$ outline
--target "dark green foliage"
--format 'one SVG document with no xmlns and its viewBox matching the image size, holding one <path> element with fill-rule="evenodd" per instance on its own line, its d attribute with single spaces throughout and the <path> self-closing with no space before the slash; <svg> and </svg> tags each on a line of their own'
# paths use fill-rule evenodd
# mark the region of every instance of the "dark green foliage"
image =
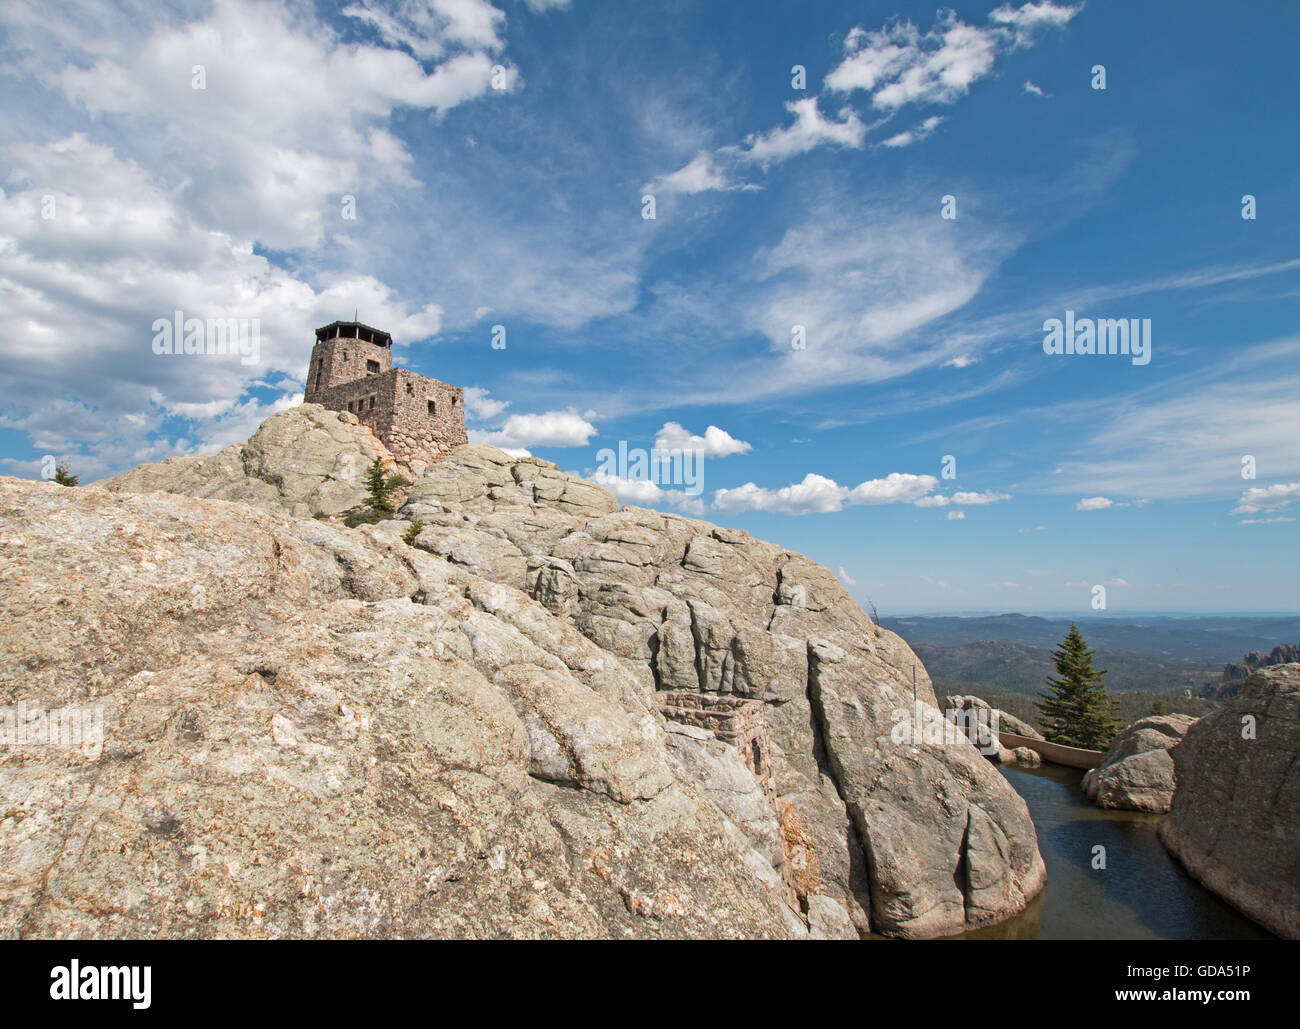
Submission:
<svg viewBox="0 0 1300 1029">
<path fill-rule="evenodd" d="M 1075 624 L 1070 629 L 1061 645 L 1051 653 L 1059 678 L 1048 678 L 1048 691 L 1039 694 L 1038 707 L 1045 737 L 1050 741 L 1065 745 L 1090 749 L 1105 750 L 1120 725 L 1116 718 L 1117 704 L 1108 695 L 1104 681 L 1105 671 L 1093 667 L 1093 655 Z"/>
<path fill-rule="evenodd" d="M 344 518 L 345 525 L 352 527 L 362 524 L 372 524 L 394 518 L 395 512 L 392 495 L 395 489 L 408 484 L 398 476 L 386 476 L 380 459 L 376 458 L 369 469 L 367 480 L 368 495 L 364 509 L 352 512 Z"/>
<path fill-rule="evenodd" d="M 395 487 L 400 484 L 400 480 L 388 477 L 385 473 L 381 461 L 377 457 L 370 467 L 367 486 L 369 493 L 366 503 L 372 510 L 390 515 L 393 511 L 391 495 Z"/>
<path fill-rule="evenodd" d="M 406 543 L 413 546 L 417 538 L 424 527 L 424 525 L 421 521 L 415 520 L 408 528 L 404 534 L 403 538 Z"/>
<path fill-rule="evenodd" d="M 355 509 L 344 517 L 344 524 L 348 527 L 355 527 L 362 524 L 373 524 L 391 519 L 392 512 L 384 512 L 369 508 Z"/>
<path fill-rule="evenodd" d="M 1203 717 L 1217 706 L 1216 702 L 1197 697 L 1187 698 L 1181 690 L 1153 691 L 1116 691 L 1107 689 L 1117 705 L 1120 724 L 1127 725 L 1151 714 L 1153 700 L 1159 700 L 1167 714 L 1184 714 L 1198 718 Z M 1014 691 L 991 686 L 987 683 L 947 680 L 937 677 L 933 681 L 936 694 L 943 708 L 947 697 L 958 695 L 974 695 L 986 700 L 990 705 L 1027 722 L 1042 731 L 1041 719 L 1033 697 Z"/>
<path fill-rule="evenodd" d="M 61 464 L 56 467 L 55 474 L 52 481 L 60 485 L 67 486 L 77 486 L 79 482 L 79 476 L 71 473 L 67 466 Z"/>
<path fill-rule="evenodd" d="M 1150 714 L 1154 716 L 1161 716 L 1167 714 L 1168 712 L 1163 702 L 1160 698 L 1156 698 L 1152 703 L 1150 709 Z"/>
</svg>

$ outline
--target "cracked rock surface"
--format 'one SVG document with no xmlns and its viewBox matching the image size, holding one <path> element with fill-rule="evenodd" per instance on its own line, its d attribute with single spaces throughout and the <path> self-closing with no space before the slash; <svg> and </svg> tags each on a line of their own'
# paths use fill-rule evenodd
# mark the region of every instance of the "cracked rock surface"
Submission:
<svg viewBox="0 0 1300 1029">
<path fill-rule="evenodd" d="M 796 553 L 710 523 L 619 505 L 611 494 L 542 462 L 481 446 L 461 446 L 412 485 L 397 520 L 351 529 L 307 516 L 355 505 L 344 469 L 368 467 L 378 443 L 345 417 L 308 404 L 272 417 L 250 442 L 213 457 L 146 466 L 92 488 L 0 479 L 0 565 L 6 584 L 0 705 L 102 708 L 104 748 L 0 747 L 0 934 L 32 936 L 764 936 L 947 935 L 1014 916 L 1042 887 L 1045 873 L 1024 802 L 969 742 L 930 744 L 911 732 L 913 684 L 926 715 L 939 716 L 925 669 L 901 639 L 873 624 L 828 570 Z M 757 715 L 756 757 L 718 731 L 669 719 L 657 698 L 685 694 Z M 424 523 L 412 546 L 402 540 L 411 520 Z"/>
<path fill-rule="evenodd" d="M 1085 774 L 1082 786 L 1088 797 L 1101 807 L 1161 813 L 1168 812 L 1175 789 L 1175 767 L 1169 750 L 1180 742 L 1196 719 L 1186 714 L 1150 716 L 1140 719 L 1116 734 L 1100 764 Z"/>
<path fill-rule="evenodd" d="M 1246 915 L 1285 939 L 1300 938 L 1300 663 L 1287 663 L 1259 668 L 1243 682 L 1238 693 L 1189 727 L 1180 742 L 1168 751 L 1177 773 L 1170 812 L 1157 829 L 1160 840 L 1196 879 Z"/>
</svg>

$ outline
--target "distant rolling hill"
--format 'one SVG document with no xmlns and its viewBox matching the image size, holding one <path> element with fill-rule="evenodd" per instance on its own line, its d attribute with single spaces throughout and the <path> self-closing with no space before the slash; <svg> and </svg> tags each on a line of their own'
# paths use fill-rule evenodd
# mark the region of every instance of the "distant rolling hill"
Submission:
<svg viewBox="0 0 1300 1029">
<path fill-rule="evenodd" d="M 1038 646 L 993 640 L 982 640 L 947 646 L 909 641 L 934 680 L 947 682 L 992 685 L 1016 693 L 1035 694 L 1042 690 L 1047 678 L 1055 673 L 1050 646 Z M 1191 690 L 1196 693 L 1221 673 L 1222 663 L 1156 658 L 1136 652 L 1106 649 L 1096 651 L 1095 666 L 1107 671 L 1106 682 L 1111 691 L 1136 690 L 1159 692 Z"/>
<path fill-rule="evenodd" d="M 1096 654 L 1097 667 L 1108 670 L 1107 683 L 1111 692 L 1134 691 L 1179 695 L 1189 688 L 1195 695 L 1220 678 L 1225 663 L 1238 662 L 1251 650 L 1267 652 L 1278 644 L 1300 639 L 1300 617 L 1249 617 L 1217 618 L 1154 616 L 1129 620 L 1110 617 L 1073 619 Z M 1031 696 L 1042 690 L 1048 676 L 1054 673 L 1050 652 L 1067 633 L 1071 619 L 1008 614 L 988 616 L 883 617 L 882 625 L 903 637 L 923 661 L 933 680 L 946 693 L 992 689 Z"/>
</svg>

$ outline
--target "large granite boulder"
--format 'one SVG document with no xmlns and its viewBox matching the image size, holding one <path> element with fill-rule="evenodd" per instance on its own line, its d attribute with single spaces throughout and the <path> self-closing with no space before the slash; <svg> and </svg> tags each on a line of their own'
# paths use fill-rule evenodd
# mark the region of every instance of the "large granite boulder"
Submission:
<svg viewBox="0 0 1300 1029">
<path fill-rule="evenodd" d="M 631 671 L 525 595 L 404 544 L 393 525 L 348 529 L 232 503 L 159 494 L 139 495 L 0 478 L 0 618 L 0 708 L 7 712 L 97 712 L 103 742 L 89 731 L 69 745 L 0 746 L 0 937 L 783 937 L 807 932 L 782 898 L 777 822 L 737 799 L 728 815 L 674 757 L 648 691 Z M 721 790 L 734 790 L 739 761 L 713 754 Z"/>
<path fill-rule="evenodd" d="M 998 733 L 1007 732 L 1039 740 L 1044 739 L 1031 725 L 999 709 L 995 709 L 981 698 L 969 695 L 952 695 L 945 700 L 945 717 L 959 727 L 992 762 L 999 764 L 1038 767 L 1042 762 L 1040 755 L 1028 746 L 1005 747 L 993 731 L 995 715 Z"/>
<path fill-rule="evenodd" d="M 579 517 L 609 513 L 619 509 L 618 501 L 607 491 L 575 477 L 559 472 L 552 463 L 533 457 L 515 458 L 492 446 L 480 444 L 459 447 L 429 469 L 418 479 L 407 500 L 406 513 L 412 517 L 428 520 L 451 508 L 458 514 L 487 512 L 502 507 L 528 507 L 541 504 L 554 511 Z"/>
<path fill-rule="evenodd" d="M 1044 740 L 1042 734 L 1027 722 L 998 708 L 999 731 L 1007 732 L 1037 740 Z M 947 710 L 964 711 L 993 711 L 992 706 L 981 698 L 969 695 L 953 695 L 946 699 Z"/>
<path fill-rule="evenodd" d="M 1160 839 L 1191 875 L 1243 913 L 1284 938 L 1300 938 L 1300 663 L 1263 667 L 1244 682 L 1239 693 L 1193 725 L 1171 754 L 1178 777 L 1171 810 L 1158 829 Z"/>
<path fill-rule="evenodd" d="M 778 809 L 792 813 L 782 828 L 787 848 L 817 867 L 816 881 L 797 882 L 801 910 L 842 908 L 857 930 L 923 936 L 958 932 L 1015 914 L 1043 886 L 1044 872 L 1031 821 L 1020 798 L 968 743 L 901 745 L 893 741 L 895 727 L 912 724 L 912 674 L 924 709 L 941 719 L 925 669 L 899 637 L 875 626 L 827 569 L 746 533 L 643 508 L 620 508 L 610 495 L 531 458 L 513 459 L 489 446 L 461 447 L 415 484 L 401 513 L 426 525 L 415 545 L 460 563 L 479 576 L 513 583 L 524 561 L 526 592 L 606 651 L 626 662 L 654 692 L 740 699 L 761 705 Z M 464 545 L 465 534 L 492 541 L 478 549 Z M 962 873 L 973 866 L 985 870 L 987 882 Z M 800 825 L 798 844 L 787 827 Z"/>
<path fill-rule="evenodd" d="M 142 465 L 121 475 L 96 482 L 96 486 L 118 492 L 143 493 L 161 491 L 254 504 L 261 507 L 279 509 L 298 517 L 339 514 L 361 505 L 367 497 L 367 476 L 376 457 L 390 473 L 401 474 L 404 470 L 367 426 L 361 425 L 352 413 L 332 411 L 315 404 L 304 404 L 270 416 L 247 442 L 233 445 L 212 456 L 194 455 L 168 458 L 162 462 Z"/>
<path fill-rule="evenodd" d="M 13 665 L 52 668 L 55 681 L 130 704 L 136 671 L 166 672 L 188 660 L 273 672 L 269 705 L 283 681 L 365 715 L 401 746 L 365 735 L 335 739 L 317 708 L 266 711 L 223 688 L 209 691 L 230 736 L 255 746 L 255 754 L 203 754 L 203 777 L 156 783 L 174 817 L 201 792 L 235 811 L 243 789 L 268 806 L 266 836 L 277 862 L 305 847 L 325 853 L 338 803 L 402 844 L 418 875 L 467 873 L 424 837 L 430 782 L 451 790 L 458 831 L 502 840 L 465 848 L 511 870 L 519 849 L 539 864 L 524 893 L 446 889 L 438 902 L 369 876 L 395 852 L 345 834 L 365 894 L 407 920 L 377 922 L 365 932 L 467 935 L 948 935 L 1019 913 L 1044 884 L 1045 871 L 1025 803 L 967 740 L 928 732 L 944 721 L 925 670 L 902 639 L 874 624 L 824 566 L 746 533 L 647 509 L 621 508 L 612 494 L 541 461 L 482 446 L 460 447 L 414 482 L 396 521 L 352 530 L 289 516 L 314 510 L 298 474 L 360 445 L 317 432 L 334 414 L 305 407 L 278 415 L 277 437 L 307 446 L 263 447 L 257 488 L 244 449 L 197 475 L 191 463 L 118 478 L 111 493 L 12 483 L 16 511 L 32 502 L 65 523 L 59 534 L 24 530 L 24 581 L 47 584 L 62 574 L 121 579 L 122 591 L 95 594 L 82 622 L 75 620 L 89 585 L 47 630 L 45 602 L 15 608 Z M 271 799 L 244 782 L 245 770 L 286 760 L 331 769 L 307 837 L 306 799 L 293 793 L 281 827 L 269 825 Z M 339 923 L 305 918 L 295 901 L 272 930 L 197 920 L 185 933 L 347 934 Z M 463 682 L 482 710 L 419 716 L 432 740 L 399 735 L 405 718 Z M 173 916 L 127 907 L 120 923 L 88 917 L 72 931 L 182 931 Z M 49 888 L 24 897 L 21 932 L 57 932 Z M 218 496 L 223 475 L 260 508 L 127 493 L 146 489 Z M 147 765 L 180 738 L 170 728 L 157 737 L 126 732 L 124 747 Z M 157 846 L 148 853 L 182 908 L 188 896 L 182 851 L 170 866 Z M 47 796 L 68 772 L 52 756 L 27 772 Z M 249 868 L 249 855 L 219 834 L 198 843 Z M 39 857 L 92 826 L 76 820 L 52 829 Z M 162 618 L 152 630 L 104 635 L 112 626 L 144 624 L 134 596 Z M 115 881 L 130 881 L 130 848 L 115 858 L 102 849 Z M 276 716 L 281 741 L 265 745 L 256 727 Z M 71 905 L 92 905 L 93 882 L 79 879 Z M 208 693 L 183 693 L 169 726 Z M 299 781 L 308 770 L 265 771 L 265 781 Z M 169 526 L 188 520 L 209 527 L 199 540 Z M 81 543 L 81 535 L 125 546 L 107 553 Z M 76 787 L 88 796 L 100 788 L 84 769 Z M 278 881 L 265 869 L 255 881 L 262 896 Z M 156 702 L 171 712 L 171 686 L 160 686 Z M 185 600 L 197 585 L 212 613 Z M 440 750 L 443 735 L 475 756 Z M 530 917 L 540 895 L 553 920 Z M 408 547 L 403 533 L 417 519 L 424 527 Z M 155 655 L 150 632 L 173 632 Z M 688 864 L 699 878 L 676 883 Z M 215 568 L 206 550 L 224 546 Z"/>
<path fill-rule="evenodd" d="M 1116 735 L 1100 764 L 1086 772 L 1081 785 L 1090 799 L 1103 808 L 1163 813 L 1169 810 L 1175 788 L 1175 766 L 1169 750 L 1181 741 L 1196 719 L 1182 714 L 1143 717 Z"/>
</svg>

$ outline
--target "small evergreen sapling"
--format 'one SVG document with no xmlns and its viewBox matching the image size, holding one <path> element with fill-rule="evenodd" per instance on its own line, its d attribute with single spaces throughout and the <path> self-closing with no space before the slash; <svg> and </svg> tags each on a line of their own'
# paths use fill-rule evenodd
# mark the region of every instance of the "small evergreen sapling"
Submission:
<svg viewBox="0 0 1300 1029">
<path fill-rule="evenodd" d="M 367 477 L 368 496 L 365 502 L 366 509 L 362 511 L 355 511 L 344 519 L 347 527 L 355 527 L 362 524 L 373 524 L 393 518 L 395 511 L 392 499 L 392 493 L 396 488 L 405 484 L 404 480 L 396 476 L 387 476 L 380 460 L 376 458 L 370 467 Z"/>
<path fill-rule="evenodd" d="M 395 487 L 400 484 L 400 480 L 395 477 L 390 478 L 385 472 L 379 458 L 375 458 L 368 472 L 368 481 L 367 485 L 369 496 L 366 502 L 371 509 L 377 512 L 388 514 L 394 512 L 391 495 Z"/>
</svg>

